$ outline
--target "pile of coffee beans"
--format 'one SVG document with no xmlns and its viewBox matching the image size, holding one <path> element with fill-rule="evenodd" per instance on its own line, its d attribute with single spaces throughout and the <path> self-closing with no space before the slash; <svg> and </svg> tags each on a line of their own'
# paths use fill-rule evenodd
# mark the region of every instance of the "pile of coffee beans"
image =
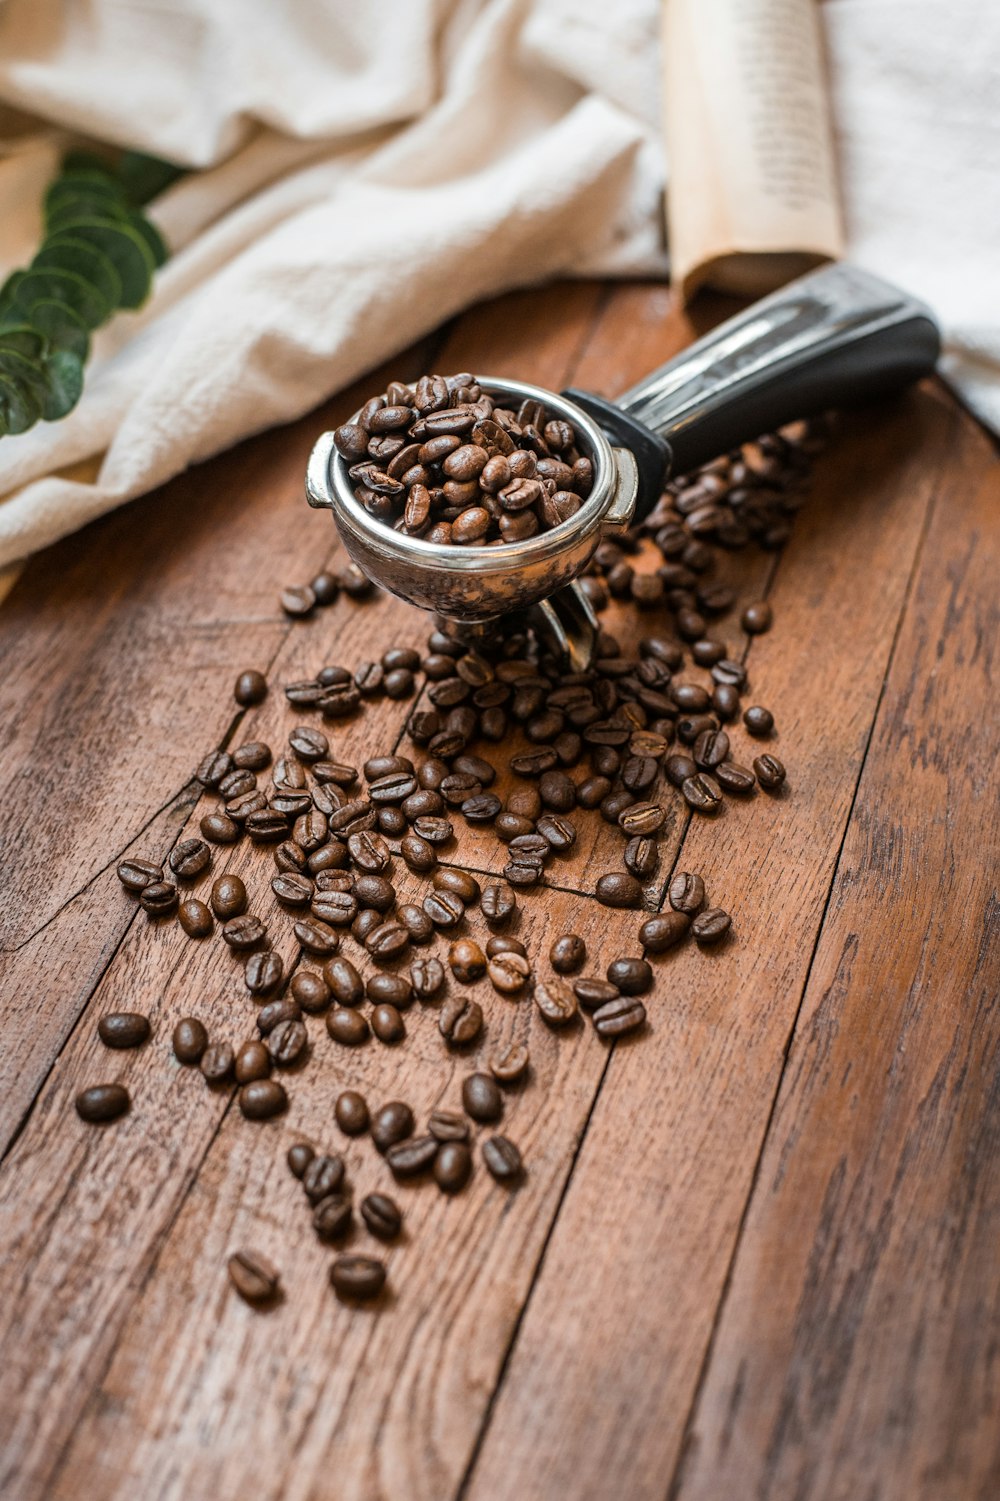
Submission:
<svg viewBox="0 0 1000 1501">
<path fill-rule="evenodd" d="M 176 921 L 193 942 L 219 939 L 241 964 L 255 1022 L 242 1044 L 220 1034 L 216 1019 L 188 1016 L 173 1028 L 172 1054 L 214 1088 L 233 1091 L 244 1119 L 261 1122 L 289 1108 L 289 1079 L 313 1065 L 305 1016 L 322 1014 L 330 1043 L 348 1050 L 370 1042 L 396 1049 L 430 1009 L 443 1051 L 461 1054 L 488 1036 L 492 1001 L 528 1000 L 546 1025 L 565 1038 L 579 1034 L 581 1012 L 600 1042 L 643 1032 L 658 958 L 688 939 L 704 950 L 727 941 L 732 924 L 694 871 L 660 872 L 660 834 L 679 814 L 714 817 L 727 797 L 784 796 L 785 766 L 764 744 L 776 732 L 773 712 L 746 700 L 749 674 L 740 655 L 710 624 L 736 608 L 734 592 L 709 578 L 721 553 L 750 543 L 780 547 L 801 500 L 819 429 L 799 423 L 672 483 L 648 522 L 598 549 L 582 583 L 598 612 L 614 598 L 658 619 L 656 631 L 637 630 L 627 646 L 603 630 L 589 671 L 566 673 L 531 635 L 508 634 L 485 652 L 433 629 L 423 653 L 396 644 L 361 664 L 330 663 L 283 687 L 291 718 L 284 746 L 249 740 L 209 752 L 196 770 L 197 782 L 216 801 L 164 861 L 129 857 L 117 867 L 121 882 L 155 923 Z M 495 409 L 469 375 L 389 387 L 336 435 L 342 454 L 403 489 L 359 483 L 362 501 L 382 519 L 438 541 L 510 540 L 510 517 L 533 528 L 558 524 L 546 501 L 560 495 L 579 505 L 591 481 L 571 430 L 528 402 L 517 413 Z M 491 1129 L 503 1121 L 505 1092 L 530 1074 L 528 1049 L 516 1042 L 499 1048 L 463 1080 L 460 1104 L 435 1109 L 421 1130 L 405 1100 L 372 1106 L 356 1089 L 339 1094 L 334 1119 L 356 1156 L 369 1136 L 382 1177 L 355 1206 L 350 1183 L 360 1163 L 302 1141 L 287 1154 L 321 1242 L 341 1248 L 329 1271 L 340 1299 L 375 1299 L 386 1285 L 386 1263 L 370 1251 L 344 1251 L 345 1238 L 359 1230 L 385 1245 L 398 1237 L 404 1216 L 388 1187 L 430 1180 L 446 1195 L 463 1191 L 480 1163 L 500 1185 L 515 1186 L 525 1169 L 516 1143 Z M 620 832 L 621 861 L 598 876 L 594 894 L 604 905 L 637 910 L 636 952 L 613 959 L 602 975 L 586 973 L 587 945 L 579 933 L 560 933 L 543 960 L 509 932 L 523 893 L 538 889 L 578 842 L 581 820 L 597 818 Z M 406 746 L 388 745 L 359 766 L 338 759 L 330 730 L 380 697 L 411 701 L 420 695 L 406 722 Z M 242 842 L 258 849 L 260 866 L 296 940 L 300 957 L 289 975 L 243 879 L 229 871 L 212 876 L 216 852 Z M 366 599 L 372 588 L 355 567 L 283 592 L 285 612 L 302 616 L 339 598 Z M 446 859 L 463 824 L 489 831 L 504 851 L 502 879 L 481 878 Z M 231 1283 L 246 1301 L 260 1305 L 280 1296 L 280 1276 L 265 1256 L 240 1250 L 228 1262 Z M 108 1123 L 131 1108 L 127 1087 L 115 1080 L 86 1088 L 75 1101 L 82 1120 Z M 97 1035 L 111 1051 L 139 1047 L 151 1039 L 148 1019 L 124 1010 L 101 1017 Z M 239 708 L 260 704 L 270 689 L 264 674 L 248 667 L 233 686 Z M 744 604 L 739 619 L 749 636 L 770 629 L 773 614 L 766 599 Z M 402 900 L 394 880 L 398 861 L 423 884 L 419 900 Z M 539 487 L 530 505 L 504 509 L 504 492 L 530 479 Z M 481 501 L 490 523 L 478 538 L 457 523 Z M 414 528 L 409 495 L 436 491 L 430 514 Z M 496 458 L 531 468 L 490 489 Z M 470 448 L 479 449 L 464 479 L 446 461 Z M 514 775 L 504 798 L 496 791 L 499 763 Z"/>
<path fill-rule="evenodd" d="M 449 376 L 426 375 L 412 387 L 395 381 L 365 404 L 354 420 L 336 429 L 333 440 L 348 466 L 356 497 L 372 517 L 406 534 L 434 543 L 462 546 L 489 546 L 521 541 L 561 524 L 579 511 L 593 484 L 593 464 L 580 450 L 574 425 L 551 415 L 540 401 L 526 398 L 515 410 L 498 405 L 472 374 L 465 372 Z"/>
</svg>

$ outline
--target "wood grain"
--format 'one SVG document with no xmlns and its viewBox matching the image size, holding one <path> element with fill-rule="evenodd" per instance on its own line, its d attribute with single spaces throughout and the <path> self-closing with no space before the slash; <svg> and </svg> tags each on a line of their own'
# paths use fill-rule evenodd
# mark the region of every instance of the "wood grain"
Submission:
<svg viewBox="0 0 1000 1501">
<path fill-rule="evenodd" d="M 755 640 L 749 653 L 750 699 L 771 706 L 779 726 L 773 747 L 790 769 L 785 795 L 730 803 L 717 823 L 693 819 L 678 857 L 681 867 L 703 873 L 711 900 L 732 912 L 736 937 L 727 951 L 706 956 L 687 948 L 666 957 L 651 1046 L 615 1053 L 464 1497 L 479 1501 L 572 1494 L 581 1501 L 624 1488 L 635 1501 L 663 1497 L 678 1448 L 744 1207 L 822 914 L 926 513 L 941 476 L 941 460 L 954 425 L 950 411 L 930 395 L 851 420 L 824 464 L 772 588 L 774 633 Z M 875 458 L 877 432 L 891 461 Z M 859 589 L 863 577 L 879 579 L 878 589 Z M 753 754 L 736 741 L 735 759 Z M 601 1318 L 587 1319 L 595 1301 Z"/>
</svg>

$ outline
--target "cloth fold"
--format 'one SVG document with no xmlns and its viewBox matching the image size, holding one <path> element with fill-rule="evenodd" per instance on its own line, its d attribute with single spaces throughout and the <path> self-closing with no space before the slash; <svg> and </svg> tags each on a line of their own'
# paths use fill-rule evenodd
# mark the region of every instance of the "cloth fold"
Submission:
<svg viewBox="0 0 1000 1501">
<path fill-rule="evenodd" d="M 84 9 L 55 0 L 7 0 L 0 8 L 0 271 L 28 262 L 41 236 L 40 202 L 65 147 L 89 139 L 140 148 L 194 168 L 148 209 L 173 251 L 142 311 L 119 315 L 95 337 L 83 400 L 67 419 L 0 442 L 0 565 L 29 553 L 253 432 L 296 417 L 462 308 L 513 287 L 569 275 L 667 275 L 660 202 L 667 172 L 659 125 L 658 0 L 418 0 L 378 9 L 341 0 L 187 0 L 163 9 L 140 0 L 94 0 Z M 956 331 L 948 370 L 979 414 L 1000 427 L 1000 308 L 986 269 L 995 250 L 1000 185 L 990 174 L 1000 120 L 978 118 L 1000 74 L 1000 21 L 972 0 L 981 37 L 970 58 L 961 0 L 935 20 L 939 0 L 839 0 L 825 6 L 849 226 L 855 258 L 930 299 Z M 947 172 L 947 212 L 954 214 L 970 176 L 978 199 L 958 226 L 941 224 L 934 202 Z M 963 113 L 970 67 L 977 70 L 982 98 Z M 933 77 L 920 32 L 933 48 Z M 991 153 L 971 150 L 990 134 Z"/>
</svg>

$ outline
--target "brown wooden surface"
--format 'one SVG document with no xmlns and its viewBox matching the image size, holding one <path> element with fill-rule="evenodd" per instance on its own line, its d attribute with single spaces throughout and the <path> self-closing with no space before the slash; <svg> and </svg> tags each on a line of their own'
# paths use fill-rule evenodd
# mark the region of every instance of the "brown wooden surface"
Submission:
<svg viewBox="0 0 1000 1501">
<path fill-rule="evenodd" d="M 790 785 L 784 796 L 733 803 L 713 826 L 673 810 L 652 892 L 659 898 L 672 865 L 703 871 L 712 897 L 734 913 L 737 937 L 712 956 L 689 949 L 661 958 L 647 1035 L 608 1053 L 587 1028 L 557 1037 L 525 1006 L 486 997 L 491 1035 L 528 1038 L 533 1076 L 508 1099 L 504 1129 L 522 1145 L 530 1171 L 512 1196 L 479 1171 L 467 1192 L 448 1202 L 430 1185 L 401 1190 L 408 1233 L 389 1255 L 392 1295 L 376 1310 L 340 1306 L 283 1152 L 299 1136 L 344 1150 L 357 1193 L 385 1184 L 387 1172 L 367 1142 L 345 1143 L 331 1117 L 340 1088 L 410 1099 L 419 1113 L 456 1096 L 470 1061 L 445 1054 L 431 1012 L 408 1011 L 406 1045 L 345 1055 L 310 1018 L 314 1060 L 292 1082 L 288 1117 L 256 1126 L 169 1055 L 172 1023 L 193 1011 L 235 1043 L 253 1021 L 237 963 L 216 939 L 200 945 L 137 912 L 113 873 L 124 850 L 161 855 L 203 812 L 188 781 L 193 763 L 230 733 L 281 741 L 293 720 L 276 685 L 335 659 L 350 663 L 426 637 L 426 620 L 387 597 L 290 625 L 276 609 L 276 590 L 339 556 L 329 518 L 305 509 L 301 478 L 312 437 L 352 407 L 353 391 L 297 425 L 256 439 L 41 555 L 0 608 L 2 988 L 0 1231 L 0 1495 L 16 1497 L 335 1497 L 337 1501 L 528 1501 L 532 1498 L 987 1498 L 999 1488 L 996 1353 L 1000 1339 L 996 708 L 989 661 L 996 637 L 998 464 L 990 443 L 937 387 L 843 421 L 782 558 L 746 552 L 723 565 L 744 596 L 770 594 L 776 628 L 748 644 L 730 618 L 723 633 L 747 658 L 754 699 L 774 708 Z M 462 366 L 615 393 L 697 333 L 659 288 L 575 285 L 503 298 L 393 362 L 392 374 Z M 523 905 L 522 934 L 539 958 L 562 929 L 584 932 L 596 966 L 635 947 L 636 913 L 608 913 L 589 894 L 621 846 L 603 823 L 581 814 L 581 845 Z M 238 1244 L 256 1244 L 283 1267 L 287 1296 L 262 1316 L 229 1292 L 224 1259 Z M 338 755 L 355 760 L 398 739 L 409 706 L 384 702 L 332 733 Z M 71 1107 L 78 1088 L 110 1072 L 130 1084 L 133 1112 L 106 1130 L 83 1127 Z M 96 1017 L 122 1006 L 149 1013 L 155 1038 L 139 1052 L 109 1056 L 95 1036 Z M 245 870 L 286 960 L 297 960 L 258 854 L 217 850 L 214 869 Z M 267 667 L 275 691 L 235 723 L 230 684 L 244 665 Z M 495 870 L 492 842 L 470 832 L 449 861 Z M 608 624 L 626 639 L 636 620 L 615 607 Z"/>
</svg>

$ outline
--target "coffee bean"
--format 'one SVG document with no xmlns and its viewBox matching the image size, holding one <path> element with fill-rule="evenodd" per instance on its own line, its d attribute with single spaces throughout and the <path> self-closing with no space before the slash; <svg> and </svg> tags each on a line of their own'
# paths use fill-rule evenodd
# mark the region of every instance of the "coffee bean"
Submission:
<svg viewBox="0 0 1000 1501">
<path fill-rule="evenodd" d="M 556 979 L 536 982 L 534 996 L 536 1005 L 543 1019 L 549 1026 L 562 1027 L 573 1021 L 578 1012 L 577 999 L 572 989 L 562 980 Z"/>
<path fill-rule="evenodd" d="M 231 1082 L 235 1063 L 235 1053 L 230 1044 L 222 1042 L 208 1045 L 202 1055 L 199 1066 L 206 1081 L 210 1084 L 219 1084 Z"/>
<path fill-rule="evenodd" d="M 573 974 L 581 968 L 587 957 L 586 943 L 578 934 L 569 933 L 560 936 L 551 945 L 549 955 L 551 966 L 561 975 Z"/>
<path fill-rule="evenodd" d="M 384 1149 L 386 1160 L 395 1177 L 402 1178 L 414 1177 L 428 1169 L 437 1155 L 439 1144 L 436 1138 L 430 1135 L 398 1141 Z"/>
<path fill-rule="evenodd" d="M 730 744 L 728 735 L 723 730 L 705 730 L 698 737 L 694 744 L 694 757 L 699 767 L 712 770 L 728 758 Z"/>
<path fill-rule="evenodd" d="M 709 773 L 701 772 L 689 778 L 682 784 L 681 791 L 686 802 L 692 810 L 705 814 L 716 813 L 722 802 L 724 796 L 718 783 Z"/>
<path fill-rule="evenodd" d="M 692 921 L 691 930 L 698 944 L 711 944 L 719 941 L 730 931 L 732 919 L 722 908 L 707 908 Z"/>
<path fill-rule="evenodd" d="M 329 1270 L 331 1283 L 338 1296 L 349 1299 L 371 1299 L 377 1297 L 384 1287 L 386 1276 L 384 1264 L 371 1257 L 354 1254 L 338 1256 Z"/>
<path fill-rule="evenodd" d="M 631 996 L 646 993 L 652 986 L 654 977 L 652 968 L 643 958 L 626 957 L 614 960 L 609 965 L 606 972 L 608 982 L 616 987 L 622 995 Z"/>
<path fill-rule="evenodd" d="M 329 1035 L 335 1041 L 348 1046 L 356 1046 L 365 1042 L 370 1034 L 369 1024 L 363 1015 L 356 1010 L 338 1007 L 326 1015 L 326 1024 Z"/>
<path fill-rule="evenodd" d="M 288 1106 L 288 1095 L 280 1082 L 271 1079 L 261 1078 L 245 1084 L 239 1091 L 239 1107 L 244 1117 L 251 1120 L 267 1119 L 283 1112 Z"/>
<path fill-rule="evenodd" d="M 201 938 L 209 935 L 214 927 L 211 911 L 205 903 L 196 898 L 189 898 L 179 904 L 178 917 L 181 927 L 190 938 Z"/>
<path fill-rule="evenodd" d="M 444 967 L 438 959 L 431 957 L 415 959 L 410 968 L 410 976 L 414 992 L 420 1001 L 432 1001 L 441 992 L 445 979 Z"/>
<path fill-rule="evenodd" d="M 383 1154 L 393 1145 L 409 1137 L 414 1129 L 414 1120 L 411 1108 L 402 1101 L 393 1101 L 381 1107 L 376 1113 L 371 1122 L 371 1135 L 376 1148 Z"/>
<path fill-rule="evenodd" d="M 195 777 L 205 788 L 217 788 L 226 775 L 233 769 L 234 763 L 232 757 L 225 751 L 213 751 L 208 754 L 202 762 L 195 773 Z"/>
<path fill-rule="evenodd" d="M 490 1070 L 494 1077 L 503 1085 L 516 1083 L 525 1075 L 529 1065 L 529 1053 L 526 1045 L 513 1043 L 494 1052 L 490 1060 Z"/>
<path fill-rule="evenodd" d="M 591 1012 L 619 995 L 617 986 L 596 977 L 583 976 L 573 982 L 573 991 L 581 1007 Z"/>
<path fill-rule="evenodd" d="M 470 873 L 452 868 L 443 868 L 435 873 L 432 884 L 436 892 L 446 894 L 450 893 L 459 897 L 464 906 L 474 905 L 480 898 L 481 893 L 479 884 Z"/>
<path fill-rule="evenodd" d="M 396 889 L 385 877 L 370 875 L 362 875 L 355 879 L 353 893 L 360 907 L 375 910 L 384 916 L 396 903 Z"/>
<path fill-rule="evenodd" d="M 252 1304 L 261 1304 L 273 1300 L 280 1292 L 280 1274 L 271 1261 L 256 1251 L 241 1250 L 230 1257 L 228 1263 L 228 1272 L 232 1285 L 241 1297 Z"/>
<path fill-rule="evenodd" d="M 212 909 L 216 917 L 224 921 L 242 915 L 247 906 L 247 894 L 245 886 L 240 877 L 229 873 L 218 876 L 212 886 L 210 900 Z"/>
<path fill-rule="evenodd" d="M 303 1021 L 290 1019 L 281 1022 L 269 1032 L 267 1044 L 272 1061 L 279 1067 L 290 1067 L 299 1062 L 308 1052 L 308 1035 Z"/>
<path fill-rule="evenodd" d="M 635 836 L 627 842 L 623 857 L 626 868 L 630 874 L 640 881 L 648 880 L 654 875 L 659 863 L 658 845 L 656 840 L 647 836 Z"/>
<path fill-rule="evenodd" d="M 607 907 L 624 908 L 641 906 L 643 899 L 642 887 L 635 877 L 625 872 L 613 872 L 599 878 L 595 890 L 598 901 Z"/>
<path fill-rule="evenodd" d="M 421 839 L 435 846 L 443 845 L 453 838 L 453 827 L 448 819 L 427 814 L 415 816 L 413 825 L 414 831 Z M 412 804 L 413 799 L 407 799 L 407 805 Z M 408 805 L 405 810 L 409 816 L 410 809 Z M 417 793 L 414 797 L 420 797 L 424 794 Z"/>
<path fill-rule="evenodd" d="M 133 858 L 129 858 L 120 862 L 117 867 L 118 880 L 131 892 L 137 894 L 150 885 L 162 882 L 164 873 L 161 866 L 151 862 Z"/>
<path fill-rule="evenodd" d="M 623 995 L 604 1004 L 595 1011 L 592 1018 L 596 1032 L 600 1037 L 609 1040 L 638 1031 L 645 1025 L 647 1017 L 645 1006 L 636 998 Z"/>
<path fill-rule="evenodd" d="M 361 1215 L 370 1233 L 382 1240 L 392 1240 L 399 1234 L 402 1223 L 402 1214 L 395 1202 L 387 1195 L 380 1193 L 371 1193 L 362 1200 L 360 1208 Z"/>
<path fill-rule="evenodd" d="M 455 1113 L 439 1109 L 431 1113 L 428 1123 L 428 1131 L 439 1142 L 454 1140 L 466 1141 L 471 1133 L 468 1122 L 463 1116 Z"/>
<path fill-rule="evenodd" d="M 139 903 L 151 917 L 168 916 L 177 908 L 179 899 L 176 887 L 167 881 L 149 883 L 139 894 Z"/>
<path fill-rule="evenodd" d="M 315 956 L 323 958 L 334 955 L 338 952 L 340 941 L 336 930 L 326 922 L 314 917 L 300 919 L 293 924 L 293 931 L 296 939 L 305 951 Z"/>
<path fill-rule="evenodd" d="M 712 693 L 712 708 L 716 716 L 721 720 L 727 722 L 735 719 L 739 713 L 740 705 L 740 696 L 738 690 L 730 684 L 716 684 Z"/>
<path fill-rule="evenodd" d="M 313 917 L 319 925 L 317 930 L 322 938 L 322 928 L 328 928 L 331 932 L 338 928 L 348 928 L 358 913 L 358 902 L 351 890 L 318 890 L 314 895 L 310 905 Z M 300 938 L 300 942 L 311 952 L 318 952 L 309 945 L 309 940 Z"/>
<path fill-rule="evenodd" d="M 697 774 L 698 768 L 695 762 L 691 757 L 681 754 L 677 754 L 668 758 L 664 767 L 668 780 L 676 787 L 680 788 L 685 781 Z"/>
<path fill-rule="evenodd" d="M 310 614 L 316 603 L 316 596 L 308 585 L 288 587 L 281 591 L 279 598 L 280 604 L 285 613 L 294 618 L 303 617 Z"/>
<path fill-rule="evenodd" d="M 343 1238 L 351 1228 L 353 1220 L 353 1211 L 350 1199 L 341 1194 L 331 1194 L 318 1202 L 313 1210 L 312 1223 L 320 1239 L 329 1242 Z"/>
<path fill-rule="evenodd" d="M 754 759 L 752 765 L 760 786 L 766 790 L 776 790 L 785 782 L 786 772 L 784 765 L 778 758 L 770 754 L 766 754 Z M 151 888 L 147 888 L 140 898 L 141 902 L 148 894 Z"/>
<path fill-rule="evenodd" d="M 752 772 L 736 763 L 729 761 L 724 761 L 715 768 L 714 774 L 720 785 L 728 792 L 741 795 L 754 792 L 756 788 L 756 781 Z"/>
<path fill-rule="evenodd" d="M 507 925 L 517 910 L 516 898 L 508 886 L 501 883 L 492 883 L 483 889 L 480 901 L 480 909 L 487 923 L 492 927 L 500 928 Z"/>
<path fill-rule="evenodd" d="M 711 675 L 716 684 L 730 685 L 742 690 L 746 683 L 746 670 L 742 664 L 734 660 L 724 659 L 711 668 Z"/>
<path fill-rule="evenodd" d="M 449 1046 L 460 1047 L 468 1045 L 477 1039 L 483 1029 L 483 1015 L 481 1007 L 476 1001 L 461 995 L 446 997 L 439 1014 L 439 1031 Z"/>
<path fill-rule="evenodd" d="M 208 1045 L 208 1035 L 202 1023 L 195 1018 L 184 1018 L 177 1023 L 172 1032 L 172 1044 L 175 1057 L 182 1064 L 191 1065 L 199 1063 Z"/>
<path fill-rule="evenodd" d="M 522 1172 L 522 1158 L 519 1150 L 513 1142 L 501 1135 L 495 1135 L 486 1139 L 482 1146 L 482 1154 L 484 1162 L 492 1176 L 500 1183 L 509 1184 L 519 1178 Z"/>
<path fill-rule="evenodd" d="M 655 914 L 651 917 L 639 928 L 639 940 L 645 950 L 651 953 L 660 953 L 672 948 L 684 938 L 690 926 L 690 917 L 682 910 Z"/>
<path fill-rule="evenodd" d="M 499 1119 L 503 1111 L 503 1102 L 501 1093 L 495 1080 L 491 1075 L 481 1072 L 477 1072 L 468 1076 L 462 1083 L 462 1096 L 463 1106 L 467 1114 L 474 1120 L 481 1123 L 492 1123 Z"/>
<path fill-rule="evenodd" d="M 369 1113 L 367 1103 L 361 1094 L 353 1090 L 345 1090 L 338 1096 L 335 1106 L 335 1118 L 342 1131 L 349 1136 L 361 1135 L 367 1130 L 369 1122 Z"/>
<path fill-rule="evenodd" d="M 756 737 L 766 737 L 772 732 L 774 725 L 774 719 L 770 710 L 761 706 L 754 705 L 747 708 L 743 714 L 743 721 L 749 733 Z"/>
<path fill-rule="evenodd" d="M 416 873 L 427 874 L 437 866 L 437 855 L 434 846 L 418 835 L 411 832 L 401 839 L 400 852 L 408 868 Z"/>
<path fill-rule="evenodd" d="M 375 958 L 383 962 L 391 961 L 405 952 L 409 945 L 409 936 L 406 928 L 400 923 L 394 921 L 383 922 L 368 934 L 364 941 L 366 950 Z"/>
<path fill-rule="evenodd" d="M 628 838 L 644 836 L 649 838 L 661 829 L 666 820 L 666 812 L 660 805 L 648 802 L 633 803 L 621 813 L 618 820 L 619 826 Z"/>
<path fill-rule="evenodd" d="M 392 859 L 390 850 L 384 839 L 376 833 L 363 830 L 349 835 L 347 843 L 352 862 L 359 870 L 371 874 L 384 874 L 391 869 Z"/>
<path fill-rule="evenodd" d="M 241 673 L 236 681 L 234 689 L 234 696 L 237 703 L 243 707 L 259 704 L 267 696 L 267 681 L 263 674 L 256 670 L 250 669 Z"/>
<path fill-rule="evenodd" d="M 299 907 L 308 906 L 314 894 L 314 882 L 307 877 L 297 872 L 283 872 L 272 879 L 271 888 L 277 898 L 286 906 Z"/>
<path fill-rule="evenodd" d="M 298 1002 L 290 995 L 267 1002 L 258 1013 L 256 1020 L 257 1029 L 262 1037 L 266 1037 L 280 1024 L 287 1021 L 301 1020 L 302 1012 Z"/>
<path fill-rule="evenodd" d="M 245 822 L 245 829 L 253 843 L 278 843 L 286 837 L 288 830 L 288 819 L 284 814 L 276 809 L 268 809 L 250 813 Z"/>
<path fill-rule="evenodd" d="M 411 1005 L 414 999 L 413 987 L 406 975 L 380 972 L 369 977 L 366 983 L 366 993 L 369 1000 L 376 1004 L 384 1002 L 391 1004 L 401 1011 Z"/>
<path fill-rule="evenodd" d="M 266 926 L 260 918 L 250 914 L 246 914 L 231 919 L 225 923 L 222 929 L 222 937 L 228 946 L 237 951 L 250 950 L 265 940 L 267 936 Z"/>
<path fill-rule="evenodd" d="M 301 1180 L 310 1164 L 316 1155 L 314 1149 L 308 1143 L 296 1143 L 289 1148 L 286 1157 L 289 1168 L 295 1177 Z"/>
<path fill-rule="evenodd" d="M 345 1177 L 345 1165 L 343 1160 L 338 1154 L 313 1155 L 301 1175 L 301 1179 L 307 1198 L 315 1205 L 331 1195 L 340 1191 Z"/>
<path fill-rule="evenodd" d="M 772 607 L 765 601 L 751 603 L 743 610 L 740 618 L 743 629 L 750 635 L 754 635 L 763 633 L 770 629 L 773 619 Z"/>
<path fill-rule="evenodd" d="M 701 875 L 680 871 L 671 878 L 668 888 L 668 896 L 670 904 L 674 911 L 693 915 L 701 910 L 705 902 L 705 885 Z"/>
<path fill-rule="evenodd" d="M 98 1034 L 101 1040 L 106 1046 L 117 1049 L 130 1049 L 139 1046 L 149 1038 L 151 1029 L 148 1019 L 143 1014 L 132 1012 L 105 1013 L 98 1022 Z"/>
<path fill-rule="evenodd" d="M 447 930 L 457 925 L 464 915 L 465 905 L 453 891 L 432 892 L 423 900 L 423 909 L 436 928 Z"/>
<path fill-rule="evenodd" d="M 91 1123 L 100 1123 L 118 1118 L 130 1108 L 130 1097 L 127 1089 L 119 1083 L 108 1083 L 88 1087 L 76 1096 L 75 1105 L 78 1114 L 82 1120 Z"/>
<path fill-rule="evenodd" d="M 235 1053 L 234 1072 L 237 1083 L 246 1084 L 269 1077 L 271 1068 L 271 1059 L 267 1048 L 259 1041 L 254 1040 L 243 1043 Z"/>
<path fill-rule="evenodd" d="M 459 1192 L 467 1183 L 472 1171 L 472 1157 L 468 1146 L 462 1141 L 447 1141 L 441 1145 L 433 1162 L 433 1175 L 439 1187 L 446 1193 Z"/>
<path fill-rule="evenodd" d="M 490 980 L 495 989 L 502 994 L 514 994 L 522 990 L 531 978 L 531 966 L 526 956 L 513 952 L 502 952 L 488 959 L 487 972 Z"/>
<path fill-rule="evenodd" d="M 271 949 L 251 954 L 247 961 L 245 971 L 245 983 L 250 994 L 257 997 L 265 997 L 273 993 L 281 983 L 284 971 L 283 962 L 280 955 Z"/>
<path fill-rule="evenodd" d="M 527 959 L 527 951 L 524 944 L 519 940 L 510 936 L 492 935 L 488 941 L 486 947 L 487 958 L 493 958 L 502 954 L 515 953 Z"/>
<path fill-rule="evenodd" d="M 377 1038 L 385 1044 L 391 1045 L 399 1042 L 407 1035 L 403 1019 L 396 1007 L 390 1003 L 384 1002 L 374 1006 L 371 1015 L 371 1027 Z"/>
<path fill-rule="evenodd" d="M 452 972 L 460 982 L 468 984 L 480 979 L 486 973 L 486 958 L 478 944 L 472 940 L 463 938 L 452 943 L 449 949 L 448 962 Z"/>
</svg>

